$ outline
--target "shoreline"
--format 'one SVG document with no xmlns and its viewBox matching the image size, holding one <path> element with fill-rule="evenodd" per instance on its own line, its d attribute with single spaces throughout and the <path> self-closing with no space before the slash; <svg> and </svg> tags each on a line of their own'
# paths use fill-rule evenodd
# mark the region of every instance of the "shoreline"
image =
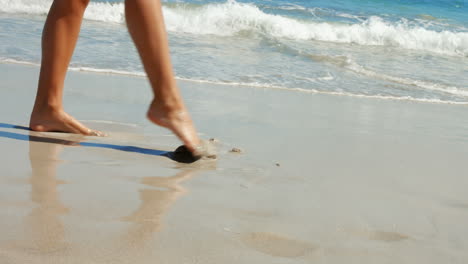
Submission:
<svg viewBox="0 0 468 264">
<path fill-rule="evenodd" d="M 263 84 L 249 83 L 238 83 L 220 82 L 205 80 L 190 79 L 176 76 L 176 81 L 189 82 L 202 85 L 204 84 L 208 85 L 231 86 L 246 89 L 257 89 L 278 90 L 282 90 L 290 92 L 305 94 L 313 94 L 333 96 L 338 96 L 370 99 L 400 101 L 434 104 L 446 104 L 453 105 L 468 106 L 468 102 L 460 101 L 450 101 L 438 99 L 414 98 L 410 96 L 406 96 L 402 97 L 385 95 L 375 95 L 357 94 L 346 92 L 326 91 L 322 91 L 314 89 L 295 88 Z M 99 69 L 87 67 L 70 66 L 68 70 L 70 72 L 79 72 L 109 76 L 118 76 L 134 78 L 147 78 L 145 73 L 141 72 L 132 72 L 120 70 L 106 69 Z M 35 67 L 40 67 L 40 64 L 31 62 L 12 60 L 14 59 L 5 59 L 0 62 L 0 64 L 6 64 L 21 65 Z M 458 91 L 459 88 L 450 86 L 445 89 L 454 89 Z M 409 82 L 422 82 L 417 80 L 412 80 Z M 391 77 L 395 79 L 399 77 Z"/>
</svg>

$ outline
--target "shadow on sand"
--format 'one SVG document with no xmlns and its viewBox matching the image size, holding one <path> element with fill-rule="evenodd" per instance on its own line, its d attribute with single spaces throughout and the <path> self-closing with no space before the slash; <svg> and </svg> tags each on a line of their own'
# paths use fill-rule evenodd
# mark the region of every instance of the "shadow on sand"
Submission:
<svg viewBox="0 0 468 264">
<path fill-rule="evenodd" d="M 192 163 L 198 160 L 198 158 L 193 156 L 184 146 L 180 146 L 174 151 L 166 151 L 139 147 L 135 146 L 97 143 L 74 141 L 49 137 L 30 135 L 26 135 L 12 132 L 0 131 L 0 137 L 18 140 L 38 142 L 71 146 L 93 147 L 98 148 L 103 148 L 149 155 L 166 157 L 177 162 L 184 163 Z M 0 123 L 0 128 L 4 128 L 24 130 L 33 132 L 27 127 L 4 123 Z"/>
</svg>

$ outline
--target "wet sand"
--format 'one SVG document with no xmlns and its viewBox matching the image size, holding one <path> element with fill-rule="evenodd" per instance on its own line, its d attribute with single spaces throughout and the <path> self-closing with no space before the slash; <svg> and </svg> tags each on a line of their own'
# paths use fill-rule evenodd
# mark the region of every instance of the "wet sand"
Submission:
<svg viewBox="0 0 468 264">
<path fill-rule="evenodd" d="M 181 144 L 167 130 L 153 126 L 143 118 L 150 96 L 150 90 L 144 78 L 72 72 L 68 75 L 65 95 L 66 110 L 85 123 L 110 134 L 106 139 L 56 133 L 38 133 L 25 130 L 34 98 L 38 67 L 0 63 L 0 220 L 0 263 L 327 263 L 466 263 L 468 259 L 468 191 L 468 108 L 463 106 L 341 97 L 242 87 L 179 82 L 197 127 L 203 138 L 217 138 L 218 160 L 183 164 L 174 161 L 164 154 L 177 148 Z"/>
</svg>

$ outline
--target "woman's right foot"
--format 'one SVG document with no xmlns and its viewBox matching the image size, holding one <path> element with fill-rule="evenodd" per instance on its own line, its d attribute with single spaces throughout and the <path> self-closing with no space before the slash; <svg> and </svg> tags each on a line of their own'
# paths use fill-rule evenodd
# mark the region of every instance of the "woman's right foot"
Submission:
<svg viewBox="0 0 468 264">
<path fill-rule="evenodd" d="M 183 143 L 192 153 L 197 153 L 197 149 L 200 145 L 201 142 L 198 136 L 192 121 L 189 114 L 184 106 L 174 107 L 161 107 L 158 103 L 153 102 L 148 109 L 147 116 L 149 120 L 157 125 L 170 129 Z"/>
<path fill-rule="evenodd" d="M 34 109 L 31 115 L 30 122 L 29 126 L 31 130 L 41 132 L 60 132 L 80 134 L 90 136 L 104 136 L 105 134 L 99 131 L 89 129 L 81 123 L 68 114 L 62 110 L 42 109 Z"/>
</svg>

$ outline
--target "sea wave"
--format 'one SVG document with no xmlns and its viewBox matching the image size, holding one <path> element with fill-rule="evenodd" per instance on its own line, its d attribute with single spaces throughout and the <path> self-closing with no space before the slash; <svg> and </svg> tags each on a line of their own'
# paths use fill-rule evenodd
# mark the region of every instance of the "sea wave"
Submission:
<svg viewBox="0 0 468 264">
<path fill-rule="evenodd" d="M 280 15 L 268 14 L 253 4 L 241 3 L 230 0 L 228 2 L 199 5 L 177 4 L 166 4 L 163 8 L 167 28 L 169 32 L 186 33 L 201 35 L 233 36 L 246 33 L 255 34 L 276 38 L 283 38 L 295 40 L 308 40 L 378 46 L 391 46 L 457 56 L 468 57 L 468 32 L 463 31 L 459 32 L 447 30 L 441 31 L 430 30 L 424 27 L 411 25 L 405 19 L 395 22 L 389 22 L 378 16 L 373 16 L 361 22 L 350 24 L 327 22 L 306 21 Z M 91 20 L 118 23 L 124 23 L 124 10 L 123 3 L 91 2 L 85 14 L 85 18 Z M 46 14 L 50 5 L 51 0 L 0 0 L 0 12 L 40 15 Z"/>
<path fill-rule="evenodd" d="M 336 96 L 345 96 L 349 97 L 373 99 L 401 101 L 409 101 L 425 103 L 447 104 L 458 105 L 468 105 L 468 101 L 458 101 L 446 100 L 435 98 L 417 98 L 410 96 L 398 96 L 375 94 L 376 95 L 368 94 L 364 94 L 341 91 L 327 91 L 310 88 L 311 89 L 287 87 L 271 84 L 252 82 L 234 82 L 217 81 L 198 79 L 180 77 L 176 77 L 176 79 L 183 81 L 216 85 L 227 86 L 245 87 L 265 89 L 279 90 L 309 94 L 320 94 Z M 87 72 L 100 74 L 119 75 L 138 77 L 146 77 L 146 73 L 109 69 L 102 69 L 87 67 L 75 67 L 69 67 L 69 71 L 80 72 Z M 6 58 L 0 58 L 0 63 L 26 65 L 39 67 L 41 64 L 26 61 L 22 61 Z M 327 80 L 331 78 L 330 76 L 320 77 Z M 337 60 L 341 60 L 339 57 Z"/>
<path fill-rule="evenodd" d="M 249 32 L 275 38 L 283 38 L 295 40 L 308 40 L 378 46 L 388 46 L 399 47 L 407 49 L 427 51 L 442 54 L 468 57 L 468 32 L 438 31 L 430 30 L 423 27 L 411 25 L 408 21 L 403 19 L 397 22 L 389 22 L 378 16 L 373 16 L 359 23 L 351 24 L 299 20 L 289 17 L 265 13 L 253 4 L 236 3 L 232 1 L 221 4 L 211 4 L 198 7 L 178 5 L 173 7 L 164 8 L 168 31 L 197 34 L 228 36 Z"/>
</svg>

